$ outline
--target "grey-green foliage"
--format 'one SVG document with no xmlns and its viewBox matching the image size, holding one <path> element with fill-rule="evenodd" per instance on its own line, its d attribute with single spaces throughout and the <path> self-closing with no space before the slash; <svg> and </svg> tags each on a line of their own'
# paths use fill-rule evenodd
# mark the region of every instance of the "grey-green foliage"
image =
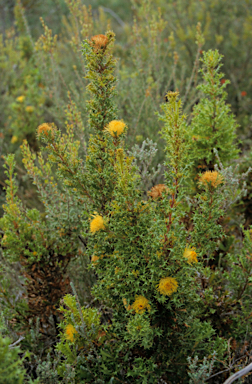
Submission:
<svg viewBox="0 0 252 384">
<path fill-rule="evenodd" d="M 18 346 L 11 346 L 11 342 L 10 338 L 3 336 L 0 331 L 0 384 L 22 384 L 24 381 L 25 371 L 22 365 L 22 360 L 19 356 L 20 350 Z"/>
<path fill-rule="evenodd" d="M 193 359 L 190 357 L 187 358 L 189 365 L 189 369 L 188 374 L 190 378 L 189 384 L 205 384 L 207 379 L 211 376 L 211 373 L 213 369 L 214 363 L 216 359 L 216 352 L 214 352 L 212 357 L 209 361 L 205 356 L 203 361 L 200 365 L 199 362 L 198 356 L 197 356 Z"/>
<path fill-rule="evenodd" d="M 158 180 L 162 179 L 161 164 L 159 164 L 155 167 L 151 167 L 158 151 L 157 144 L 148 138 L 142 142 L 141 145 L 135 144 L 132 149 L 127 153 L 134 157 L 136 163 L 139 168 L 139 172 L 140 172 L 143 189 L 146 191 L 154 184 L 158 184 Z"/>
</svg>

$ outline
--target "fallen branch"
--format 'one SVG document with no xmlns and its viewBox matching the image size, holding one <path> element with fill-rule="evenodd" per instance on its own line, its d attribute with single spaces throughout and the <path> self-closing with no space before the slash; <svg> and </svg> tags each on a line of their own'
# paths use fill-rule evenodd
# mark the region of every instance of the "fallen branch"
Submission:
<svg viewBox="0 0 252 384">
<path fill-rule="evenodd" d="M 252 370 L 252 364 L 251 362 L 248 366 L 237 372 L 227 379 L 224 383 L 225 384 L 230 384 L 237 379 L 245 375 Z"/>
</svg>

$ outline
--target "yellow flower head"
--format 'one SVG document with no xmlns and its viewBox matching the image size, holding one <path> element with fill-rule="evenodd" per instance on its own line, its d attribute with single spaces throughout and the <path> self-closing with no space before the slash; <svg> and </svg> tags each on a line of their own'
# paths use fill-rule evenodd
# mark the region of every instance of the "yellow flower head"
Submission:
<svg viewBox="0 0 252 384">
<path fill-rule="evenodd" d="M 93 232 L 93 234 L 101 229 L 105 229 L 103 217 L 102 219 L 102 216 L 101 216 L 97 214 L 98 215 L 94 215 L 94 217 L 90 224 L 90 230 L 92 234 Z"/>
<path fill-rule="evenodd" d="M 18 141 L 18 137 L 14 135 L 13 137 L 12 135 L 11 142 L 12 144 L 16 143 Z"/>
<path fill-rule="evenodd" d="M 21 103 L 23 103 L 23 102 L 25 98 L 25 96 L 21 95 L 22 96 L 17 97 L 16 101 L 17 101 Z"/>
<path fill-rule="evenodd" d="M 32 106 L 28 106 L 25 108 L 26 112 L 31 113 L 34 111 L 34 107 Z"/>
<path fill-rule="evenodd" d="M 199 183 L 202 184 L 207 185 L 210 183 L 212 187 L 216 188 L 217 186 L 223 182 L 223 176 L 221 175 L 216 171 L 207 171 L 202 174 L 201 175 L 199 179 Z"/>
<path fill-rule="evenodd" d="M 107 131 L 111 134 L 112 137 L 117 137 L 123 133 L 126 126 L 126 125 L 123 121 L 117 120 L 112 120 L 105 129 Z"/>
<path fill-rule="evenodd" d="M 190 248 L 185 248 L 185 250 L 183 254 L 183 258 L 184 256 L 187 260 L 189 264 L 196 263 L 198 262 L 197 257 L 197 253 L 195 252 L 195 248 L 192 248 L 188 247 Z"/>
<path fill-rule="evenodd" d="M 93 44 L 96 50 L 103 48 L 105 48 L 108 43 L 108 39 L 107 36 L 106 36 L 102 34 L 98 34 L 100 35 L 96 35 L 91 38 L 91 44 Z"/>
<path fill-rule="evenodd" d="M 93 256 L 92 254 L 91 262 L 95 264 L 99 259 L 99 257 L 98 256 L 94 254 Z"/>
<path fill-rule="evenodd" d="M 74 340 L 74 334 L 77 334 L 77 332 L 73 325 L 72 324 L 68 324 L 65 329 L 65 335 L 66 339 L 71 341 L 72 343 Z"/>
<path fill-rule="evenodd" d="M 150 310 L 150 308 L 149 301 L 144 297 L 140 295 L 138 296 L 137 296 L 132 306 L 132 310 L 133 308 L 137 314 L 138 313 L 141 314 L 145 312 L 146 308 L 149 310 Z"/>
<path fill-rule="evenodd" d="M 51 132 L 51 136 L 53 137 L 53 130 L 50 124 L 46 123 L 44 123 L 40 125 L 39 126 L 37 129 L 37 134 L 40 136 L 42 133 L 46 135 L 47 137 L 48 135 L 48 133 Z"/>
<path fill-rule="evenodd" d="M 173 293 L 177 291 L 178 284 L 176 279 L 171 277 L 164 277 L 166 278 L 162 278 L 159 283 L 157 290 L 163 295 L 171 296 Z"/>
</svg>

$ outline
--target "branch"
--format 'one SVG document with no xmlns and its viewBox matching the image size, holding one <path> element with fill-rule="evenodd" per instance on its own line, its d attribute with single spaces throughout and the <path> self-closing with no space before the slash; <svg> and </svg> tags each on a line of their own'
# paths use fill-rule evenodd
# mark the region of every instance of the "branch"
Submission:
<svg viewBox="0 0 252 384">
<path fill-rule="evenodd" d="M 24 338 L 22 335 L 17 341 L 9 345 L 9 349 L 11 349 L 15 347 L 19 342 L 21 342 Z"/>
<path fill-rule="evenodd" d="M 100 8 L 105 12 L 109 13 L 110 14 L 111 14 L 123 28 L 125 27 L 125 23 L 114 11 L 109 8 L 108 8 L 101 6 Z"/>
<path fill-rule="evenodd" d="M 238 378 L 239 378 L 245 375 L 252 370 L 252 363 L 250 363 L 250 364 L 241 370 L 237 372 L 227 379 L 224 383 L 225 384 L 230 384 Z"/>
</svg>

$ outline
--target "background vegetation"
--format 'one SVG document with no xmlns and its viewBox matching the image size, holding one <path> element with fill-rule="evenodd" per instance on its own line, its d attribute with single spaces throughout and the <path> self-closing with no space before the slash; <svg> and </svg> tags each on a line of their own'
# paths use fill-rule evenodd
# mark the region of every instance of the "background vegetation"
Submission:
<svg viewBox="0 0 252 384">
<path fill-rule="evenodd" d="M 41 382 L 48 383 L 67 382 L 111 383 L 115 381 L 143 383 L 157 382 L 220 383 L 233 372 L 249 363 L 251 348 L 250 322 L 251 316 L 251 237 L 250 233 L 252 184 L 251 174 L 252 90 L 252 0 L 214 0 L 166 1 L 162 0 L 96 1 L 85 3 L 80 0 L 38 0 L 8 1 L 1 0 L 0 75 L 1 98 L 0 111 L 0 177 L 1 223 L 2 246 L 0 279 L 2 323 L 0 352 L 3 367 L 10 366 L 4 382 Z M 182 262 L 187 284 L 196 288 L 171 300 L 157 293 L 154 287 L 169 272 L 175 276 L 176 259 L 186 250 L 197 253 L 199 261 L 194 269 Z M 108 58 L 111 52 L 102 52 L 82 41 L 110 30 L 116 33 L 111 62 Z M 128 131 L 119 142 L 100 132 L 113 119 L 123 119 Z M 107 217 L 108 231 L 90 235 L 89 222 L 95 215 Z M 223 186 L 199 183 L 199 172 L 219 172 Z M 133 311 L 137 294 L 148 301 L 144 313 Z M 165 334 L 180 351 L 181 355 L 173 356 L 163 339 Z M 97 75 L 98 59 L 108 61 L 107 73 Z M 146 258 L 138 265 L 133 256 L 127 270 L 128 257 L 134 253 Z M 136 224 L 131 233 L 124 234 L 122 228 L 129 228 L 131 220 Z M 181 364 L 182 368 L 170 369 L 164 361 Z M 124 250 L 125 266 L 115 253 Z M 208 224 L 204 221 L 212 204 L 213 212 Z M 170 319 L 181 326 L 185 322 L 184 331 L 169 323 Z M 113 255 L 114 261 L 101 259 L 104 254 Z M 146 245 L 138 244 L 140 233 L 146 240 Z M 102 123 L 98 118 L 102 111 L 107 116 Z M 18 350 L 7 346 L 18 341 Z M 181 99 L 182 109 L 175 109 Z M 49 152 L 40 154 L 41 146 Z M 177 137 L 173 131 L 178 123 Z M 61 301 L 61 315 L 57 312 Z M 180 93 L 175 96 L 168 91 Z"/>
</svg>

